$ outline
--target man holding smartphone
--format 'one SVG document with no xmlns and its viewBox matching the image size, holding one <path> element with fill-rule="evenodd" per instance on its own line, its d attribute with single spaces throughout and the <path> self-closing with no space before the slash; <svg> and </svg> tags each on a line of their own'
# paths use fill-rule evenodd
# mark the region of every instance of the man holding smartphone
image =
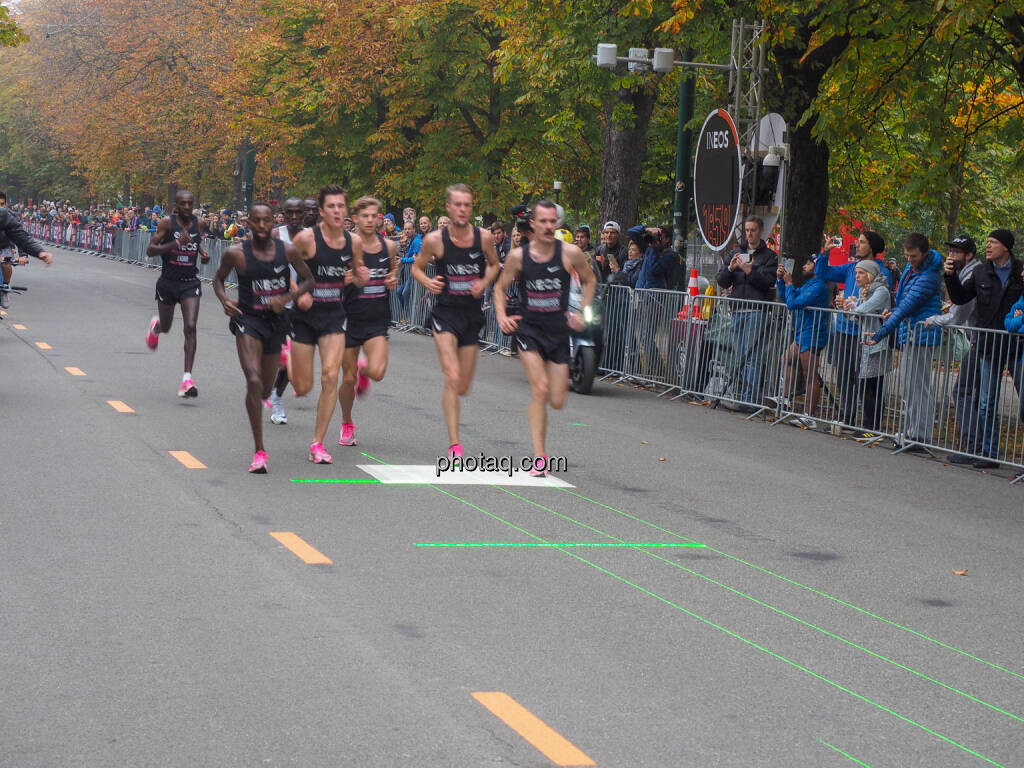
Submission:
<svg viewBox="0 0 1024 768">
<path fill-rule="evenodd" d="M 765 308 L 762 302 L 775 302 L 775 284 L 778 265 L 778 255 L 768 247 L 762 238 L 764 225 L 760 217 L 748 216 L 744 222 L 744 246 L 723 257 L 723 264 L 717 275 L 717 283 L 724 288 L 731 288 L 730 298 L 733 302 L 733 322 L 731 328 L 734 349 L 739 356 L 737 374 L 741 382 L 735 389 L 735 398 L 749 408 L 762 405 L 762 363 L 758 350 L 765 327 Z"/>
<path fill-rule="evenodd" d="M 979 376 L 977 348 L 973 345 L 962 360 L 952 392 L 955 417 L 959 427 L 960 442 L 958 448 L 966 453 L 975 454 L 979 446 L 977 442 L 978 428 Z M 975 240 L 965 235 L 961 235 L 944 244 L 948 247 L 948 259 L 952 262 L 953 271 L 962 285 L 970 279 L 978 266 Z M 943 313 L 930 316 L 924 320 L 926 327 L 969 326 L 975 309 L 976 298 L 962 305 L 953 303 Z M 972 464 L 974 458 L 960 454 L 951 454 L 948 460 L 954 464 Z"/>
</svg>

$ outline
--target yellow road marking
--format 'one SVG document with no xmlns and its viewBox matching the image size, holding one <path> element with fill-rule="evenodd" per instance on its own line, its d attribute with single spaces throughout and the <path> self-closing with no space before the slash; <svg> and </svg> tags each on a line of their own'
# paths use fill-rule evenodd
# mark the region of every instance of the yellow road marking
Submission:
<svg viewBox="0 0 1024 768">
<path fill-rule="evenodd" d="M 177 460 L 187 468 L 190 469 L 203 469 L 207 468 L 206 465 L 201 462 L 193 456 L 188 451 L 173 450 L 168 452 L 171 456 Z"/>
<path fill-rule="evenodd" d="M 38 341 L 34 343 L 39 349 L 46 350 L 53 349 L 48 343 L 44 342 L 38 342 Z"/>
<path fill-rule="evenodd" d="M 307 564 L 331 564 L 334 562 L 292 532 L 271 532 L 270 535 L 295 554 Z"/>
<path fill-rule="evenodd" d="M 75 376 L 86 376 L 87 374 L 79 368 L 75 367 L 65 367 L 65 369 L 70 375 Z"/>
<path fill-rule="evenodd" d="M 471 695 L 480 703 L 558 766 L 595 766 L 593 760 L 504 692 L 475 692 Z"/>
<path fill-rule="evenodd" d="M 123 402 L 118 400 L 108 400 L 107 403 L 119 413 L 134 413 L 134 410 L 129 406 Z"/>
<path fill-rule="evenodd" d="M 12 328 L 19 330 L 26 330 L 26 326 L 22 324 L 13 324 Z"/>
</svg>

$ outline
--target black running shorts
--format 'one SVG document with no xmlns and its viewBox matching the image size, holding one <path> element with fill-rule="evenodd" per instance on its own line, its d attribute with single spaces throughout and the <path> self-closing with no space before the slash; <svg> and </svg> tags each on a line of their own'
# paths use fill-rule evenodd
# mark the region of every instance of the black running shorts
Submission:
<svg viewBox="0 0 1024 768">
<path fill-rule="evenodd" d="M 354 348 L 363 344 L 371 338 L 380 337 L 388 338 L 389 320 L 359 320 L 350 316 L 346 336 L 346 348 Z"/>
<path fill-rule="evenodd" d="M 155 299 L 165 304 L 173 305 L 179 303 L 182 299 L 197 298 L 201 296 L 201 281 L 197 279 L 184 281 L 160 278 L 156 284 Z"/>
<path fill-rule="evenodd" d="M 243 314 L 232 318 L 229 322 L 229 330 L 235 335 L 243 334 L 259 339 L 263 345 L 263 355 L 279 354 L 287 333 L 288 324 L 285 315 L 278 315 L 268 311 L 266 315 Z"/>
<path fill-rule="evenodd" d="M 344 312 L 334 312 L 328 313 L 295 311 L 291 317 L 291 324 L 290 337 L 295 342 L 314 346 L 322 335 L 346 333 L 347 323 L 347 318 Z"/>
<path fill-rule="evenodd" d="M 521 323 L 514 336 L 516 344 L 520 350 L 539 353 L 543 360 L 558 364 L 568 364 L 570 361 L 569 332 L 558 333 Z"/>
<path fill-rule="evenodd" d="M 484 325 L 484 319 L 482 309 L 476 306 L 463 309 L 442 305 L 435 305 L 431 315 L 431 326 L 435 334 L 447 332 L 456 336 L 458 347 L 476 345 L 479 341 L 480 332 Z"/>
</svg>

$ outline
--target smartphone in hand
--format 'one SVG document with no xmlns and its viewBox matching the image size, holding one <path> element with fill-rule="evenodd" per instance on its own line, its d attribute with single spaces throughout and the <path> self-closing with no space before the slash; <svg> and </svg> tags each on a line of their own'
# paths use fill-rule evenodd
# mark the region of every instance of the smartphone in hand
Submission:
<svg viewBox="0 0 1024 768">
<path fill-rule="evenodd" d="M 791 258 L 784 258 L 783 263 L 784 269 L 787 273 L 793 274 L 795 266 L 795 259 Z"/>
</svg>

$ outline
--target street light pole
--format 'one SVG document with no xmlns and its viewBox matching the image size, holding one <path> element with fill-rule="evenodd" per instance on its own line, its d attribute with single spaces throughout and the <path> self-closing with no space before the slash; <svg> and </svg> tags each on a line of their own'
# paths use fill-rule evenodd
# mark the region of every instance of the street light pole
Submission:
<svg viewBox="0 0 1024 768">
<path fill-rule="evenodd" d="M 554 199 L 555 203 L 558 204 L 559 202 L 560 193 L 563 187 L 563 182 L 559 180 L 555 180 L 553 183 Z"/>
<path fill-rule="evenodd" d="M 692 133 L 688 126 L 693 117 L 695 90 L 695 82 L 691 69 L 681 75 L 677 134 L 676 179 L 673 212 L 673 245 L 677 253 L 685 259 L 688 236 L 689 203 L 692 186 L 691 170 Z M 685 54 L 686 61 L 692 60 L 695 52 L 689 48 Z"/>
</svg>

